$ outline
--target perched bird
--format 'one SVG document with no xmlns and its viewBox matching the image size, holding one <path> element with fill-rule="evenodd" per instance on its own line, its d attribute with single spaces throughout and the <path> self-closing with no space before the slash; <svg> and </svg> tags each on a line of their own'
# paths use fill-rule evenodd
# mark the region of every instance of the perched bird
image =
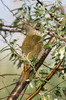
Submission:
<svg viewBox="0 0 66 100">
<path fill-rule="evenodd" d="M 40 54 L 42 53 L 40 53 L 43 45 L 43 41 L 42 43 L 41 38 L 40 32 L 35 29 L 31 26 L 27 25 L 26 24 L 24 28 L 26 32 L 27 33 L 26 38 L 25 38 L 21 48 L 22 49 L 22 53 L 25 55 L 26 59 L 23 64 L 24 69 L 23 69 L 19 79 L 14 89 L 11 93 L 7 100 L 16 100 L 19 96 L 23 89 L 24 85 L 25 83 L 26 85 L 27 80 L 28 80 L 31 68 L 31 66 L 28 62 L 27 64 L 27 58 L 29 60 L 33 59 L 33 57 L 37 58 L 38 59 Z"/>
<path fill-rule="evenodd" d="M 25 28 L 25 32 L 26 30 L 27 35 L 22 45 L 22 54 L 23 52 L 28 59 L 33 59 L 31 58 L 36 57 L 38 59 L 39 56 L 43 45 L 43 42 L 41 40 L 41 35 L 39 31 L 30 26 L 26 25 Z"/>
</svg>

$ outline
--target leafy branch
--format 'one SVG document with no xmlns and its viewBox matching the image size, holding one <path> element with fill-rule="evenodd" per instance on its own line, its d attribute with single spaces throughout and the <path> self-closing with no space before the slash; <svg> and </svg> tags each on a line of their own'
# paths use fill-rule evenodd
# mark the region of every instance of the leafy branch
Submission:
<svg viewBox="0 0 66 100">
<path fill-rule="evenodd" d="M 38 0 L 37 1 L 35 6 L 34 4 L 34 12 L 29 12 L 30 14 L 30 16 L 27 21 L 27 18 L 23 18 L 25 15 L 23 16 L 18 14 L 20 13 L 16 8 L 16 14 L 13 13 L 14 10 L 10 10 L 10 8 L 8 8 L 8 6 L 4 4 L 3 0 L 1 0 L 2 3 L 12 14 L 16 18 L 14 22 L 13 21 L 13 25 L 6 25 L 1 22 L 0 25 L 0 33 L 1 33 L 0 35 L 3 39 L 7 45 L 7 46 L 1 49 L 1 53 L 7 50 L 10 50 L 11 51 L 11 55 L 9 60 L 13 61 L 17 62 L 15 61 L 20 61 L 20 66 L 22 63 L 22 57 L 17 51 L 14 46 L 17 40 L 13 39 L 15 40 L 8 42 L 6 38 L 6 32 L 12 33 L 19 32 L 21 33 L 23 29 L 23 23 L 29 25 L 40 31 L 40 32 L 42 36 L 42 41 L 44 41 L 45 42 L 43 46 L 43 53 L 41 57 L 37 63 L 36 63 L 34 67 L 35 67 L 35 73 L 34 70 L 32 67 L 27 69 L 26 73 L 24 73 L 24 69 L 22 72 L 17 83 L 16 84 L 15 88 L 13 90 L 7 98 L 9 99 L 7 100 L 14 100 L 18 99 L 19 96 L 22 95 L 21 93 L 25 88 L 27 85 L 28 83 L 28 86 L 30 82 L 34 79 L 35 79 L 35 75 L 37 71 L 41 66 L 42 68 L 41 64 L 42 66 L 46 58 L 50 55 L 53 57 L 49 60 L 53 61 L 54 59 L 54 64 L 56 65 L 55 69 L 53 65 L 53 68 L 52 68 L 45 65 L 43 65 L 49 68 L 51 72 L 50 71 L 50 75 L 48 71 L 46 78 L 45 76 L 45 80 L 43 82 L 32 95 L 31 93 L 30 96 L 25 100 L 31 100 L 34 96 L 38 94 L 45 85 L 52 77 L 57 72 L 59 72 L 64 71 L 64 75 L 66 73 L 65 70 L 66 70 L 65 65 L 66 67 L 66 44 L 65 46 L 66 40 L 65 36 L 66 34 L 66 30 L 65 26 L 66 24 L 64 18 L 65 20 L 65 15 L 59 14 L 58 13 L 59 10 L 53 5 L 48 9 L 43 2 L 42 2 Z M 10 74 L 4 74 L 0 75 L 1 77 L 10 76 L 12 75 Z M 34 24 L 37 24 L 35 23 L 40 24 L 38 29 L 35 27 L 34 26 Z M 64 59 L 63 58 L 65 59 L 59 63 L 60 59 Z M 5 34 L 4 36 L 1 32 L 4 32 Z M 5 87 L 3 87 L 3 89 L 9 87 L 7 86 Z M 29 10 L 31 11 L 31 9 L 29 6 Z M 25 9 L 21 9 L 20 11 Z M 16 17 L 17 14 L 18 17 Z M 7 97 L 2 97 L 5 98 Z M 61 64 L 61 68 L 60 66 Z M 22 21 L 21 19 L 22 18 Z M 41 78 L 42 80 L 42 77 Z"/>
<path fill-rule="evenodd" d="M 26 99 L 26 100 L 30 100 L 39 93 L 42 88 L 44 87 L 48 80 L 49 81 L 52 77 L 55 73 L 56 73 L 62 62 L 62 60 L 60 63 L 56 65 L 56 66 L 50 74 L 48 74 L 48 75 L 44 81 L 41 86 L 39 86 L 37 90 Z"/>
</svg>

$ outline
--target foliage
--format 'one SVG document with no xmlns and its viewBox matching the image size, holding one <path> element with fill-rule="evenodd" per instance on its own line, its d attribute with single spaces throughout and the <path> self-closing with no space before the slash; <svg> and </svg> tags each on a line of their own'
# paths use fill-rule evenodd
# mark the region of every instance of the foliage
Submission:
<svg viewBox="0 0 66 100">
<path fill-rule="evenodd" d="M 66 20 L 64 20 L 66 17 L 66 15 L 62 13 L 60 9 L 59 9 L 62 5 L 60 1 L 58 3 L 58 0 L 52 4 L 46 4 L 45 2 L 41 2 L 41 5 L 38 1 L 32 0 L 30 2 L 30 3 L 23 3 L 21 7 L 13 10 L 12 11 L 16 17 L 16 18 L 12 24 L 12 26 L 18 28 L 22 28 L 23 26 L 23 25 L 20 21 L 20 20 L 24 20 L 29 23 L 31 23 L 36 26 L 36 24 L 40 23 L 40 25 L 39 30 L 42 36 L 42 39 L 41 40 L 45 42 L 44 47 L 44 49 L 52 48 L 52 51 L 49 58 L 49 64 L 47 60 L 45 61 L 47 62 L 46 65 L 49 66 L 50 64 L 50 68 L 52 67 L 51 63 L 53 62 L 54 67 L 52 68 L 54 68 L 57 63 L 58 63 L 60 59 L 63 59 L 63 62 L 61 66 L 63 68 L 65 68 L 65 70 L 63 72 L 61 71 L 62 72 L 57 72 L 56 74 L 63 79 L 66 78 L 61 76 L 65 76 L 66 72 L 66 43 Z M 7 45 L 1 49 L 0 48 L 0 53 L 1 53 L 7 50 L 10 50 L 11 53 L 9 61 L 10 60 L 14 62 L 14 64 L 18 62 L 18 67 L 20 67 L 23 62 L 23 59 L 21 54 L 20 56 L 16 49 L 18 47 L 21 51 L 22 52 L 21 48 L 20 47 L 17 43 L 18 40 L 17 39 L 13 39 L 9 40 L 7 38 L 9 33 L 10 33 L 10 39 L 12 35 L 12 33 L 10 32 L 8 33 L 7 31 L 2 32 L 0 29 L 0 32 L 1 36 Z M 36 87 L 39 87 L 42 82 L 44 81 L 44 77 L 49 74 L 51 70 L 46 68 L 46 71 L 43 64 L 39 71 L 39 73 L 38 73 L 35 71 L 34 76 L 38 76 L 40 77 L 36 80 L 34 80 L 36 84 Z M 61 97 L 62 96 L 59 88 L 56 89 L 52 92 L 57 96 Z M 35 70 L 35 65 L 37 61 L 34 57 L 31 62 L 28 63 L 31 63 L 33 69 Z M 51 37 L 51 35 L 54 39 L 54 40 L 52 44 L 49 41 L 48 45 L 47 42 Z M 5 25 L 3 21 L 4 20 L 0 20 L 0 28 L 3 28 L 3 25 Z M 64 95 L 66 95 L 65 92 L 66 92 L 66 88 L 61 88 L 62 92 L 63 90 Z M 30 79 L 32 82 L 33 77 L 31 77 Z M 28 2 L 29 2 L 29 0 L 27 1 Z M 21 31 L 22 33 L 22 30 Z M 44 94 L 44 91 L 43 92 Z"/>
</svg>

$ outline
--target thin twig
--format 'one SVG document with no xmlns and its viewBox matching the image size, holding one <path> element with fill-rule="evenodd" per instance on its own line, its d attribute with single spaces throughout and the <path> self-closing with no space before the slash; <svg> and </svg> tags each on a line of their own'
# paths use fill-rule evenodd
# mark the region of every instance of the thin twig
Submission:
<svg viewBox="0 0 66 100">
<path fill-rule="evenodd" d="M 0 77 L 11 76 L 20 76 L 20 74 L 0 74 Z"/>
<path fill-rule="evenodd" d="M 54 35 L 54 34 L 50 34 L 48 33 L 50 36 L 57 38 L 65 42 L 66 42 L 66 39 L 63 39 L 59 37 Z M 20 19 L 16 17 L 13 12 L 9 9 L 9 7 L 4 4 L 3 0 L 0 1 L 3 3 L 4 6 L 13 14 L 13 16 L 15 16 L 16 17 L 16 19 Z M 54 18 L 57 21 L 59 22 L 59 20 L 53 16 L 52 13 L 49 12 L 49 14 L 51 18 Z M 19 21 L 29 25 L 32 26 L 33 25 L 22 20 Z M 37 1 L 39 4 L 43 5 L 43 3 L 40 0 L 37 0 Z M 17 30 L 17 32 L 21 32 L 21 30 Z M 44 9 L 47 11 L 47 8 Z M 14 30 L 12 32 L 14 32 Z M 10 31 L 11 32 L 11 31 Z M 16 31 L 15 31 L 16 32 Z"/>
<path fill-rule="evenodd" d="M 12 28 L 21 29 L 23 29 L 17 26 L 14 26 L 3 24 L 0 23 L 0 26 L 3 27 L 7 27 Z"/>
<path fill-rule="evenodd" d="M 66 70 L 66 68 L 64 68 L 60 67 L 59 69 L 58 67 L 58 71 Z M 43 65 L 51 70 L 52 70 L 54 69 L 50 67 L 45 64 L 43 64 Z"/>
<path fill-rule="evenodd" d="M 11 10 L 12 12 L 18 10 L 22 8 L 21 6 L 20 8 L 16 8 Z"/>
<path fill-rule="evenodd" d="M 45 93 L 43 94 L 46 95 L 50 92 L 54 90 L 55 88 L 61 84 L 66 81 L 66 80 L 63 80 L 63 81 L 59 83 L 51 89 Z"/>
<path fill-rule="evenodd" d="M 2 100 L 8 97 L 9 96 L 5 96 L 5 97 L 0 98 L 0 100 Z"/>
<path fill-rule="evenodd" d="M 62 63 L 62 61 L 60 61 L 60 63 L 56 65 L 56 66 L 50 74 L 48 75 L 47 76 L 44 82 L 41 86 L 39 86 L 37 90 L 26 99 L 26 100 L 30 100 L 38 94 L 43 87 L 43 85 L 44 87 L 47 82 L 48 81 L 49 81 L 58 70 L 58 69 Z"/>
<path fill-rule="evenodd" d="M 3 60 L 11 54 L 10 52 L 9 54 L 8 54 L 2 58 L 0 60 L 1 62 Z"/>
<path fill-rule="evenodd" d="M 59 22 L 59 20 L 57 18 L 56 19 L 52 13 L 48 12 L 51 18 L 53 18 L 57 21 Z M 43 6 L 43 3 L 39 0 L 36 1 Z M 48 11 L 46 7 L 45 9 L 47 11 Z"/>
<path fill-rule="evenodd" d="M 43 65 L 51 70 L 52 70 L 54 69 L 45 64 L 43 64 Z"/>
<path fill-rule="evenodd" d="M 22 93 L 19 95 L 30 95 L 32 93 Z M 10 96 L 7 96 L 0 98 L 0 100 L 4 99 L 9 97 Z M 18 95 L 18 94 L 17 93 L 17 95 Z M 21 98 L 21 100 L 22 100 L 22 99 Z"/>
<path fill-rule="evenodd" d="M 66 80 L 64 80 L 62 81 L 55 86 L 51 89 L 45 93 L 43 94 L 46 95 L 53 90 L 58 86 L 64 82 L 66 81 Z"/>
<path fill-rule="evenodd" d="M 7 40 L 4 36 L 5 35 L 0 34 L 5 41 L 5 42 L 11 49 L 12 47 L 15 53 L 18 57 L 22 58 L 22 56 L 10 45 Z"/>
<path fill-rule="evenodd" d="M 28 83 L 25 87 L 25 88 L 21 97 L 20 100 L 22 100 L 22 99 L 25 94 L 26 90 L 28 86 Z"/>
<path fill-rule="evenodd" d="M 4 88 L 7 90 L 8 94 L 10 93 L 7 87 Z M 4 85 L 5 87 L 5 84 L 3 80 L 2 82 Z"/>
<path fill-rule="evenodd" d="M 0 90 L 4 90 L 3 89 L 11 86 L 16 84 L 18 82 L 14 82 L 14 83 L 8 85 L 4 87 L 0 88 Z"/>
<path fill-rule="evenodd" d="M 0 27 L 0 31 L 2 31 L 7 32 L 5 31 L 12 32 L 21 32 L 23 30 L 19 29 L 19 30 L 12 28 L 13 29 L 8 29 Z"/>
<path fill-rule="evenodd" d="M 33 68 L 31 71 L 29 70 L 28 69 L 26 73 L 22 73 L 20 77 L 18 82 L 13 90 L 9 96 L 7 100 L 11 100 L 12 98 L 12 100 L 16 98 L 17 100 L 18 98 L 25 87 L 26 85 L 30 83 L 30 81 L 26 81 L 28 78 L 29 80 L 29 78 L 34 71 Z M 42 56 L 35 66 L 36 72 L 38 70 L 40 66 L 41 66 L 48 55 L 50 53 L 51 49 L 51 48 L 46 49 L 48 50 L 44 50 L 44 52 Z M 50 39 L 48 43 L 51 42 L 52 42 L 53 39 Z M 13 95 L 14 94 L 16 95 Z M 18 94 L 18 95 L 17 96 L 17 94 Z"/>
<path fill-rule="evenodd" d="M 10 10 L 8 6 L 6 6 L 6 4 L 2 1 L 4 0 L 0 0 L 5 7 L 10 11 L 15 18 L 17 18 L 14 13 Z"/>
<path fill-rule="evenodd" d="M 51 36 L 52 37 L 54 37 L 61 40 L 62 41 L 66 42 L 66 39 L 62 39 L 62 38 L 53 34 L 51 34 L 48 32 L 47 34 Z"/>
<path fill-rule="evenodd" d="M 66 39 L 63 39 L 58 36 L 57 36 L 53 34 L 48 33 L 48 35 L 52 36 L 53 37 L 57 38 L 65 42 L 66 42 Z M 5 5 L 3 1 L 3 0 L 0 1 L 3 3 L 3 4 L 13 15 L 14 16 L 17 18 L 15 19 L 20 19 L 14 15 L 14 13 L 10 10 L 8 6 Z M 4 31 L 17 32 L 21 32 L 21 30 L 13 30 L 15 29 L 11 30 L 5 29 L 0 29 Z M 55 20 L 59 22 L 59 20 L 52 15 L 53 14 L 49 12 L 50 17 L 55 19 Z M 33 25 L 22 20 L 19 21 L 22 22 L 31 26 Z M 39 0 L 36 1 L 42 5 L 44 4 Z M 47 8 L 44 9 L 47 11 Z"/>
</svg>

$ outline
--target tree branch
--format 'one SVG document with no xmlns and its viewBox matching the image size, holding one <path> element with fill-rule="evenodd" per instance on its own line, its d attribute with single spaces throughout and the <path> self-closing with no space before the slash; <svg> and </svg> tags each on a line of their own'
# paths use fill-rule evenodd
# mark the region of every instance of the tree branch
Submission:
<svg viewBox="0 0 66 100">
<path fill-rule="evenodd" d="M 6 32 L 6 31 L 11 32 L 22 32 L 22 29 L 17 29 L 11 28 L 13 29 L 8 29 L 0 27 L 0 30 Z M 47 34 L 52 37 L 54 37 L 62 41 L 66 42 L 66 39 L 64 39 L 60 37 L 53 34 L 51 34 L 48 32 Z M 21 21 L 22 21 L 22 20 L 21 19 Z M 26 23 L 26 22 L 25 21 L 25 23 Z M 29 26 L 29 23 L 28 24 Z M 30 25 L 31 25 L 31 24 L 30 23 Z M 7 25 L 7 27 L 8 27 L 8 26 Z"/>
<path fill-rule="evenodd" d="M 13 83 L 1 88 L 0 89 L 1 90 L 5 88 L 9 87 L 17 83 L 16 81 L 15 83 Z"/>
<path fill-rule="evenodd" d="M 66 68 L 64 68 L 60 67 L 59 69 L 58 67 L 58 71 L 66 70 Z M 52 70 L 54 69 L 44 64 L 43 65 L 51 70 Z"/>
<path fill-rule="evenodd" d="M 12 32 L 20 32 L 23 31 L 19 29 L 19 30 L 12 28 L 13 29 L 8 29 L 0 27 L 0 31 L 2 31 L 7 32 L 5 31 Z"/>
<path fill-rule="evenodd" d="M 18 74 L 0 74 L 0 77 L 11 76 L 21 76 Z"/>
<path fill-rule="evenodd" d="M 11 12 L 13 16 L 17 18 L 15 15 L 9 8 L 3 1 L 4 0 L 0 0 L 5 7 Z"/>
<path fill-rule="evenodd" d="M 24 73 L 20 76 L 19 80 L 16 85 L 14 89 L 9 96 L 7 100 L 17 100 L 17 99 L 20 95 L 22 91 L 25 87 L 26 85 L 30 83 L 30 81 L 26 81 L 28 78 L 29 80 L 29 78 L 34 71 L 32 68 L 32 70 L 28 69 L 30 70 L 27 70 L 25 74 Z M 51 50 L 51 48 L 49 48 L 45 50 L 40 60 L 39 60 L 35 66 L 35 67 L 36 72 L 43 63 L 46 58 L 50 52 Z M 51 42 L 52 42 L 53 39 L 50 39 L 48 43 Z"/>
<path fill-rule="evenodd" d="M 64 80 L 62 81 L 55 86 L 44 94 L 45 95 L 46 95 L 57 87 L 61 84 L 66 81 L 66 80 Z"/>
<path fill-rule="evenodd" d="M 51 18 L 53 18 L 57 21 L 60 22 L 52 13 L 48 12 Z M 43 3 L 39 0 L 37 0 L 38 3 L 43 6 Z M 48 11 L 46 7 L 45 9 L 47 11 Z"/>
<path fill-rule="evenodd" d="M 49 36 L 54 37 L 62 41 L 66 42 L 66 39 L 62 39 L 62 38 L 53 34 L 50 34 L 48 31 L 48 35 L 51 35 Z"/>
<path fill-rule="evenodd" d="M 60 66 L 62 62 L 62 60 L 60 63 L 56 65 L 56 66 L 53 70 L 46 78 L 43 84 L 39 87 L 38 88 L 34 93 L 29 96 L 26 100 L 30 100 L 38 94 L 43 87 L 43 85 L 44 87 L 47 82 L 48 81 L 49 81 L 58 70 L 58 69 Z"/>
<path fill-rule="evenodd" d="M 23 29 L 17 26 L 8 25 L 0 23 L 0 26 L 3 27 L 12 28 L 21 29 Z"/>
</svg>

